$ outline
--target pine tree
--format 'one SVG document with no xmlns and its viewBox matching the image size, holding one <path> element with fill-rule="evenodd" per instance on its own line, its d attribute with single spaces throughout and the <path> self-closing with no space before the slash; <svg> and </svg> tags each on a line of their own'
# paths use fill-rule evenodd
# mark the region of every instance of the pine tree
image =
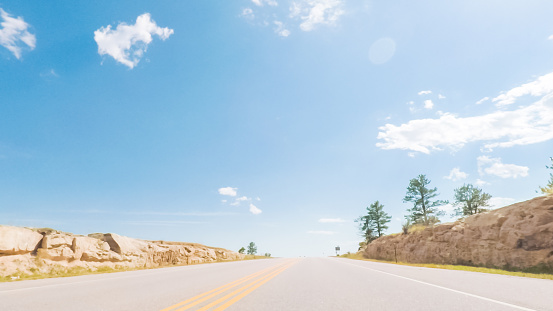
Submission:
<svg viewBox="0 0 553 311">
<path fill-rule="evenodd" d="M 439 222 L 439 216 L 444 214 L 438 210 L 437 207 L 448 203 L 448 201 L 438 200 L 432 201 L 430 200 L 439 195 L 437 192 L 437 188 L 428 188 L 430 181 L 422 174 L 415 178 L 411 179 L 408 187 L 407 188 L 407 192 L 403 200 L 405 202 L 413 202 L 413 207 L 407 211 L 411 214 L 405 217 L 415 224 L 422 224 L 427 226 Z"/>
<path fill-rule="evenodd" d="M 540 187 L 541 192 L 544 194 L 553 194 L 553 173 L 550 173 L 550 178 L 548 184 L 544 187 Z M 546 166 L 546 168 L 551 169 L 553 169 L 553 165 L 549 166 Z M 550 158 L 553 164 L 553 157 Z"/>
<path fill-rule="evenodd" d="M 491 199 L 491 195 L 482 191 L 482 189 L 475 187 L 471 184 L 466 184 L 461 187 L 454 190 L 455 194 L 455 203 L 453 204 L 457 206 L 456 212 L 455 216 L 462 216 L 473 215 L 487 210 L 483 207 L 489 206 L 489 200 Z"/>
<path fill-rule="evenodd" d="M 257 252 L 257 247 L 254 242 L 250 242 L 248 246 L 247 253 L 247 254 L 251 255 L 255 255 Z"/>
<path fill-rule="evenodd" d="M 366 208 L 367 214 L 358 218 L 356 221 L 360 223 L 359 226 L 361 232 L 366 242 L 370 242 L 376 238 L 382 236 L 385 230 L 388 229 L 387 223 L 390 222 L 391 216 L 382 210 L 384 206 L 377 201 L 372 204 Z"/>
</svg>

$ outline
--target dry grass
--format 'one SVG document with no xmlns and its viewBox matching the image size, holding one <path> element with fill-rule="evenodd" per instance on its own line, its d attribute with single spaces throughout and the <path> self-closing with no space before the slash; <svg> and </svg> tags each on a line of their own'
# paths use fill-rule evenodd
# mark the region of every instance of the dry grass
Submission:
<svg viewBox="0 0 553 311">
<path fill-rule="evenodd" d="M 425 230 L 425 229 L 429 227 L 421 224 L 414 224 L 409 227 L 408 232 L 411 233 L 417 232 Z"/>
<path fill-rule="evenodd" d="M 0 282 L 8 282 L 26 280 L 30 280 L 50 278 L 67 277 L 86 275 L 132 271 L 142 270 L 157 269 L 169 267 L 175 267 L 192 265 L 217 263 L 224 262 L 231 262 L 231 260 L 219 260 L 221 261 L 188 264 L 172 265 L 164 265 L 152 267 L 134 267 L 132 268 L 120 266 L 116 266 L 115 268 L 105 267 L 100 267 L 95 269 L 80 267 L 72 267 L 68 268 L 60 266 L 54 267 L 48 272 L 44 273 L 35 268 L 30 269 L 31 274 L 20 272 L 15 273 L 8 276 L 0 276 Z M 248 255 L 242 260 L 266 259 L 271 257 L 269 257 L 254 255 Z M 239 259 L 234 261 L 240 261 Z"/>
<path fill-rule="evenodd" d="M 271 258 L 273 257 L 268 257 L 260 255 L 245 255 L 245 256 L 244 260 L 248 260 L 261 259 L 266 259 Z"/>
<path fill-rule="evenodd" d="M 458 265 L 425 264 L 418 264 L 410 263 L 398 262 L 370 259 L 364 258 L 360 253 L 353 254 L 345 254 L 338 257 L 375 262 L 404 265 L 407 266 L 421 267 L 442 269 L 467 271 L 485 273 L 506 275 L 513 276 L 534 278 L 543 279 L 553 280 L 553 274 L 543 273 L 534 273 L 514 271 L 510 271 L 501 269 L 493 268 L 478 267 Z"/>
</svg>

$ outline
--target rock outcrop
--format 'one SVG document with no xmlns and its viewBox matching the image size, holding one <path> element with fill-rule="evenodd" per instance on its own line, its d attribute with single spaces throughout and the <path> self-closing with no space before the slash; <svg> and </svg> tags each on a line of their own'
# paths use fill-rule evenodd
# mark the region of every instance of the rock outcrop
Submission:
<svg viewBox="0 0 553 311">
<path fill-rule="evenodd" d="M 0 256 L 5 255 L 13 255 L 24 254 L 32 252 L 38 247 L 39 242 L 43 239 L 42 235 L 34 231 L 23 228 L 8 226 L 0 226 Z"/>
<path fill-rule="evenodd" d="M 200 244 L 158 241 L 149 241 L 134 239 L 112 233 L 95 233 L 88 236 L 75 235 L 51 229 L 37 229 L 6 226 L 0 226 L 0 276 L 7 276 L 19 273 L 45 273 L 78 267 L 90 270 L 96 270 L 100 268 L 145 268 L 166 265 L 183 265 L 209 262 L 239 260 L 243 259 L 245 255 L 224 249 L 209 247 Z"/>
<path fill-rule="evenodd" d="M 362 254 L 367 258 L 414 263 L 458 264 L 525 270 L 532 269 L 553 272 L 553 195 L 536 198 L 491 211 L 470 216 L 452 223 L 446 223 L 412 233 L 391 235 L 379 238 L 367 245 Z"/>
</svg>

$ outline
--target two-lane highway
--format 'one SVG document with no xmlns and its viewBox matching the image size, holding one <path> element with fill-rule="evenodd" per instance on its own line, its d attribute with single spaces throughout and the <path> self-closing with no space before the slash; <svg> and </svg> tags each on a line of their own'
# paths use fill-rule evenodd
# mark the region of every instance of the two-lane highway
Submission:
<svg viewBox="0 0 553 311">
<path fill-rule="evenodd" d="M 290 258 L 209 264 L 76 277 L 7 283 L 0 284 L 0 310 L 12 311 L 47 310 L 131 310 L 135 311 L 232 310 L 488 310 L 553 310 L 553 281 L 469 272 L 412 267 L 337 258 Z"/>
</svg>

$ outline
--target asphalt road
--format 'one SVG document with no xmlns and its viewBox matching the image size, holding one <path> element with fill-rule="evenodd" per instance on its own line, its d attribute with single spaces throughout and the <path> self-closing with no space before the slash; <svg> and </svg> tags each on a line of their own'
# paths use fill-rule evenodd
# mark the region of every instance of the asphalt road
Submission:
<svg viewBox="0 0 553 311">
<path fill-rule="evenodd" d="M 0 283 L 0 311 L 96 310 L 170 311 L 195 310 L 409 310 L 553 310 L 553 281 L 469 272 L 412 267 L 337 258 L 293 258 L 289 259 L 272 259 L 209 264 L 75 277 L 4 283 Z"/>
</svg>

